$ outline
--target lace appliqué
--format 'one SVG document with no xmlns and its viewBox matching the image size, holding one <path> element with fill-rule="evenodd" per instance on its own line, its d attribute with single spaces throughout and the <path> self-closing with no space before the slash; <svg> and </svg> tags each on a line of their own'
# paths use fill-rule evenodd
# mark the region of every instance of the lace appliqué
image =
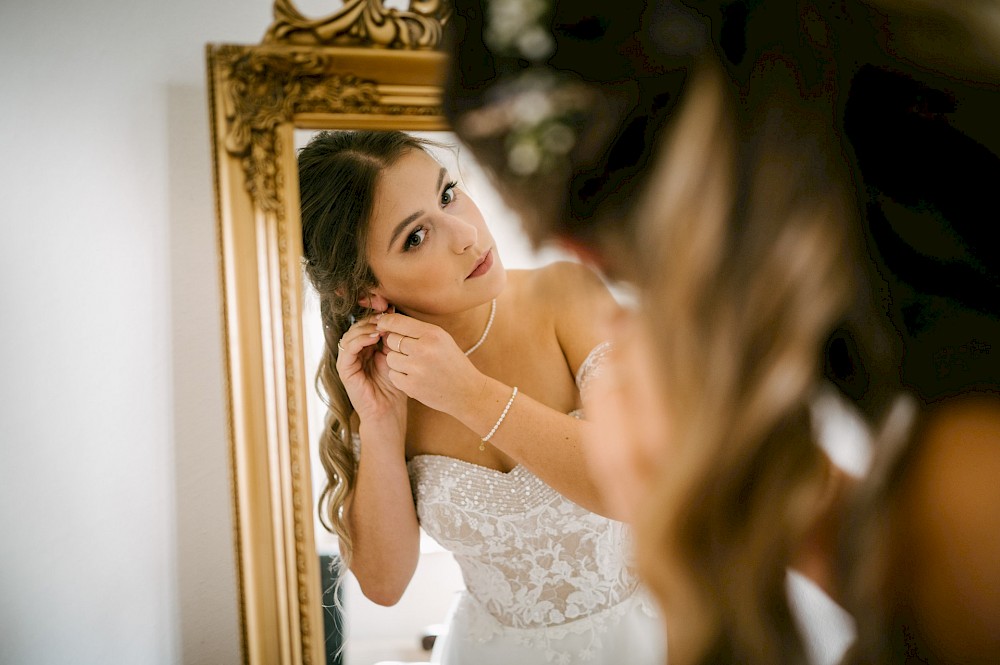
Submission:
<svg viewBox="0 0 1000 665">
<path fill-rule="evenodd" d="M 602 651 L 602 637 L 638 604 L 648 617 L 656 617 L 656 609 L 641 590 L 629 560 L 632 544 L 627 525 L 599 516 L 567 500 L 520 464 L 507 473 L 445 456 L 415 455 L 407 464 L 420 524 L 431 537 L 452 553 L 460 567 L 467 588 L 457 609 L 468 638 L 481 643 L 500 638 L 542 652 L 548 662 L 559 664 L 594 659 Z M 612 345 L 606 342 L 592 349 L 574 377 L 581 394 L 599 373 Z M 559 649 L 559 641 L 570 635 L 587 635 L 584 650 L 570 653 Z M 361 439 L 356 434 L 352 440 L 356 457 L 360 455 Z M 583 417 L 578 409 L 570 415 Z"/>
<path fill-rule="evenodd" d="M 631 607 L 631 599 L 639 584 L 627 561 L 632 546 L 627 526 L 592 513 L 565 499 L 524 467 L 518 466 L 506 473 L 443 456 L 423 455 L 414 457 L 409 465 L 422 527 L 456 558 L 468 591 L 463 603 L 471 639 L 483 642 L 499 637 L 545 651 L 550 662 L 568 662 L 569 657 L 550 646 L 568 634 L 590 634 L 587 652 L 594 653 L 601 649 L 601 635 Z"/>
<path fill-rule="evenodd" d="M 527 647 L 544 654 L 547 662 L 563 665 L 573 662 L 585 662 L 596 659 L 604 647 L 603 636 L 612 629 L 637 605 L 648 618 L 658 619 L 658 615 L 652 602 L 639 590 L 612 607 L 592 613 L 580 619 L 561 624 L 535 628 L 520 629 L 503 625 L 468 593 L 464 594 L 458 609 L 465 612 L 463 626 L 474 640 L 484 644 L 493 639 L 503 639 L 517 645 Z M 572 635 L 586 635 L 589 639 L 585 647 L 572 653 L 560 649 L 557 643 Z"/>
<path fill-rule="evenodd" d="M 581 394 L 585 393 L 591 381 L 601 374 L 604 362 L 612 349 L 612 345 L 610 341 L 606 341 L 597 345 L 588 355 L 577 371 L 575 378 L 576 385 Z"/>
</svg>

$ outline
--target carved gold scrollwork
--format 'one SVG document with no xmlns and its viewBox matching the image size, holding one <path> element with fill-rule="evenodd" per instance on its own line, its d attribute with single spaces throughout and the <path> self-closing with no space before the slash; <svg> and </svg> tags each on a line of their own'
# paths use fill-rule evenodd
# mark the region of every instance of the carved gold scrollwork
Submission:
<svg viewBox="0 0 1000 665">
<path fill-rule="evenodd" d="M 282 210 L 281 191 L 275 156 L 282 153 L 275 130 L 280 123 L 289 121 L 294 113 L 313 112 L 317 113 L 406 114 L 416 111 L 404 107 L 383 104 L 377 83 L 352 75 L 332 75 L 327 73 L 329 57 L 313 53 L 262 52 L 258 49 L 229 46 L 220 48 L 217 58 L 228 71 L 224 93 L 227 126 L 225 145 L 231 155 L 241 158 L 248 190 L 261 210 L 270 212 Z"/>
<path fill-rule="evenodd" d="M 292 138 L 296 129 L 345 128 L 431 130 L 445 127 L 440 104 L 445 55 L 428 47 L 440 41 L 444 0 L 411 0 L 411 12 L 386 12 L 377 0 L 350 0 L 325 29 L 310 25 L 284 0 L 276 1 L 277 22 L 263 45 L 208 45 L 208 64 L 224 294 L 233 478 L 245 662 L 249 665 L 318 665 L 323 662 L 323 628 L 318 559 L 313 534 L 301 326 L 301 244 L 294 190 L 295 171 Z M 278 27 L 290 11 L 302 21 Z"/>
<path fill-rule="evenodd" d="M 264 37 L 264 44 L 276 43 L 322 45 L 363 46 L 409 49 L 434 49 L 440 47 L 444 26 L 450 14 L 450 6 L 446 0 L 410 0 L 409 10 L 386 9 L 380 0 L 347 0 L 339 11 L 325 18 L 310 19 L 302 15 L 290 0 L 275 0 L 274 7 L 275 20 Z"/>
</svg>

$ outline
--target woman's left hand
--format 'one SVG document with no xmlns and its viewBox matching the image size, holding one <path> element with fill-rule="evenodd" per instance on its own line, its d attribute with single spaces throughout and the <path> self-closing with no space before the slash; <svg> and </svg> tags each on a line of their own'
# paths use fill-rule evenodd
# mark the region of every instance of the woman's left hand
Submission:
<svg viewBox="0 0 1000 665">
<path fill-rule="evenodd" d="M 438 326 L 398 313 L 387 313 L 378 320 L 377 329 L 384 334 L 382 352 L 386 354 L 390 380 L 396 388 L 430 408 L 453 415 L 461 406 L 463 401 L 477 396 L 482 389 L 486 379 L 475 367 L 447 332 Z"/>
</svg>

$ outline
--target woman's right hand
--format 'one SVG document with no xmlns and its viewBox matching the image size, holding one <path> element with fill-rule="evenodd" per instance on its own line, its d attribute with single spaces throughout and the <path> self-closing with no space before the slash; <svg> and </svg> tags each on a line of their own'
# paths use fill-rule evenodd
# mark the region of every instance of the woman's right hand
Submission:
<svg viewBox="0 0 1000 665">
<path fill-rule="evenodd" d="M 353 552 L 350 567 L 364 594 L 376 603 L 388 606 L 398 601 L 412 577 L 419 558 L 419 531 L 412 491 L 405 461 L 405 440 L 408 397 L 390 382 L 386 355 L 381 343 L 383 336 L 375 327 L 379 314 L 356 321 L 340 339 L 336 368 L 360 422 L 358 432 L 362 442 L 362 454 L 357 460 L 354 488 L 343 506 L 343 513 L 353 540 Z"/>
<path fill-rule="evenodd" d="M 375 328 L 380 314 L 374 314 L 354 323 L 340 339 L 336 367 L 353 406 L 362 422 L 378 422 L 387 417 L 393 417 L 405 429 L 407 396 L 393 385 L 389 378 L 389 369 L 380 343 L 382 334 Z"/>
</svg>

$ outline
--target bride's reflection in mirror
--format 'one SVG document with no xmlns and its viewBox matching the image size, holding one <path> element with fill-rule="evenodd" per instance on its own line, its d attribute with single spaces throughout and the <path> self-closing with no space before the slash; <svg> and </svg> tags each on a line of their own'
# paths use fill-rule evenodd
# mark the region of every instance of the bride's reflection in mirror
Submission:
<svg viewBox="0 0 1000 665">
<path fill-rule="evenodd" d="M 306 365 L 320 368 L 318 385 L 327 403 L 310 406 L 311 440 L 318 442 L 313 473 L 320 502 L 318 533 L 333 532 L 340 555 L 350 570 L 346 593 L 359 591 L 377 605 L 396 606 L 414 580 L 422 554 L 434 549 L 420 527 L 456 561 L 443 586 L 464 587 L 448 614 L 446 633 L 435 644 L 434 659 L 447 663 L 536 663 L 587 657 L 592 662 L 662 663 L 663 649 L 657 623 L 628 564 L 629 538 L 590 480 L 582 450 L 581 394 L 606 349 L 601 323 L 617 305 L 605 285 L 587 267 L 533 253 L 474 165 L 444 142 L 401 133 L 336 131 L 298 137 L 305 272 L 313 293 L 306 299 Z M 355 618 L 354 595 L 345 603 L 349 626 Z M 420 614 L 422 624 L 446 618 Z"/>
</svg>

